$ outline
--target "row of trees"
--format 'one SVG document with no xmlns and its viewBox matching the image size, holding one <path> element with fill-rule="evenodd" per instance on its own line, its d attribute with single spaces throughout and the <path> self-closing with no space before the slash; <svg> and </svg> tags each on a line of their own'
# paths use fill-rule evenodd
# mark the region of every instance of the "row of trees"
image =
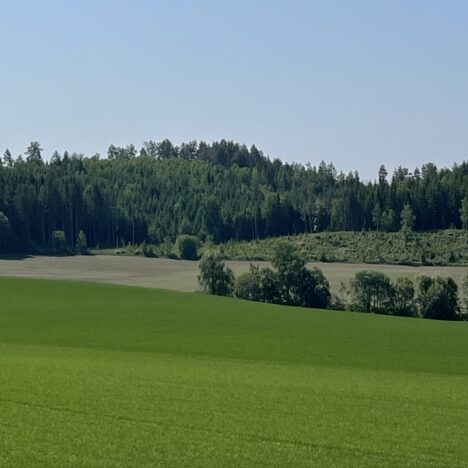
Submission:
<svg viewBox="0 0 468 468">
<path fill-rule="evenodd" d="M 449 169 L 438 169 L 434 164 L 427 164 L 411 173 L 407 168 L 398 168 L 391 177 L 382 165 L 375 182 L 363 182 L 357 173 L 339 174 L 331 164 L 308 165 L 290 164 L 268 159 L 254 146 L 249 149 L 242 145 L 224 140 L 211 144 L 191 142 L 178 147 L 165 140 L 158 143 L 147 141 L 138 152 L 134 146 L 108 148 L 108 158 L 56 152 L 45 162 L 39 142 L 32 142 L 23 155 L 14 158 L 6 149 L 0 171 L 0 250 L 26 250 L 51 247 L 53 231 L 63 231 L 70 248 L 75 249 L 80 230 L 85 233 L 90 247 L 110 248 L 129 244 L 174 242 L 179 234 L 196 235 L 203 241 L 207 236 L 217 243 L 233 239 L 249 239 L 328 230 L 375 230 L 382 231 L 442 229 L 452 227 L 468 229 L 468 161 Z"/>
<path fill-rule="evenodd" d="M 422 275 L 413 282 L 410 278 L 400 277 L 393 283 L 388 276 L 378 271 L 361 271 L 355 274 L 348 287 L 342 286 L 344 297 L 332 297 L 328 281 L 319 268 L 308 269 L 304 260 L 290 243 L 285 242 L 275 250 L 272 261 L 273 268 L 250 265 L 249 271 L 236 277 L 217 254 L 209 253 L 203 257 L 200 263 L 199 283 L 203 290 L 211 294 L 235 297 L 254 301 L 305 307 L 339 309 L 391 315 L 447 320 L 460 320 L 462 317 L 457 283 L 451 278 Z M 464 297 L 465 307 L 468 313 L 468 274 L 464 282 Z"/>
<path fill-rule="evenodd" d="M 200 263 L 200 270 L 199 281 L 203 290 L 209 293 L 217 295 L 229 295 L 248 300 L 278 304 L 317 308 L 327 308 L 330 304 L 331 296 L 329 283 L 319 268 L 307 269 L 305 261 L 291 243 L 285 242 L 275 250 L 272 260 L 273 268 L 265 267 L 261 268 L 251 265 L 249 271 L 235 278 L 231 270 L 225 266 L 219 255 L 211 253 L 204 255 Z"/>
<path fill-rule="evenodd" d="M 450 277 L 445 278 L 438 275 L 432 276 L 422 275 L 416 278 L 415 282 L 406 277 L 400 277 L 393 283 L 388 276 L 381 272 L 375 271 L 362 271 L 357 273 L 345 290 L 350 299 L 344 303 L 345 307 L 351 310 L 383 314 L 425 318 L 447 320 L 458 320 L 462 317 L 457 283 Z M 465 307 L 468 313 L 468 275 L 464 282 L 464 297 Z"/>
</svg>

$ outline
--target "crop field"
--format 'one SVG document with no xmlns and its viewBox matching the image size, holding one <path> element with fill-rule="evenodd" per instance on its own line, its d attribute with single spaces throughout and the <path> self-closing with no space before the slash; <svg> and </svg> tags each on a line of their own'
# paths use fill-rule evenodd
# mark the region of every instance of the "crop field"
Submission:
<svg viewBox="0 0 468 468">
<path fill-rule="evenodd" d="M 0 276 L 31 277 L 46 279 L 63 279 L 110 283 L 114 284 L 169 289 L 192 292 L 198 290 L 198 262 L 163 258 L 152 258 L 125 256 L 98 255 L 94 256 L 51 257 L 41 256 L 33 257 L 0 259 Z M 315 262 L 308 265 L 320 267 L 330 282 L 332 291 L 338 294 L 341 282 L 348 282 L 356 272 L 366 269 L 373 269 L 381 271 L 388 275 L 393 280 L 400 276 L 407 276 L 413 278 L 420 274 L 440 274 L 444 276 L 451 276 L 460 286 L 463 278 L 468 273 L 468 268 L 459 266 L 423 266 L 417 267 L 398 265 L 380 265 L 337 263 L 323 263 Z M 237 274 L 247 271 L 249 267 L 250 261 L 227 261 L 226 264 Z M 257 265 L 267 265 L 267 262 L 252 261 Z"/>
<path fill-rule="evenodd" d="M 10 278 L 0 278 L 0 467 L 128 466 L 390 466 L 466 466 L 468 462 L 468 323 L 442 322 L 352 313 L 282 307 L 199 294 L 91 283 Z"/>
</svg>

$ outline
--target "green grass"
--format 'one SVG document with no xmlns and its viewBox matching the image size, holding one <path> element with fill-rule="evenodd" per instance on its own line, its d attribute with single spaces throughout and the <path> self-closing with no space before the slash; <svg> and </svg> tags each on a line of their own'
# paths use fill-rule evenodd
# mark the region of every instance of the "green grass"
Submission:
<svg viewBox="0 0 468 468">
<path fill-rule="evenodd" d="M 323 466 L 466 466 L 468 462 L 468 323 L 453 323 L 339 312 L 289 308 L 196 294 L 94 284 L 0 278 L 0 466 Z"/>
<path fill-rule="evenodd" d="M 288 237 L 301 251 L 308 260 L 316 261 L 362 263 L 377 263 L 443 266 L 444 265 L 468 265 L 468 231 L 452 229 L 433 232 L 414 232 L 405 234 L 401 232 L 377 232 L 373 231 L 359 232 L 324 232 L 313 234 L 304 234 Z M 219 251 L 228 258 L 243 260 L 269 259 L 280 238 L 270 238 L 257 241 L 230 241 L 218 247 Z"/>
</svg>

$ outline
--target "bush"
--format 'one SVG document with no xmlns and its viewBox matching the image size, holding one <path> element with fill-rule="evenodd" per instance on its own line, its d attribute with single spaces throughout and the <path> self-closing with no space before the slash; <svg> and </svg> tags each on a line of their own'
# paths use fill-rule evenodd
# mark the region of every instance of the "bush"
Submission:
<svg viewBox="0 0 468 468">
<path fill-rule="evenodd" d="M 165 255 L 170 258 L 175 258 L 174 252 L 173 251 L 173 247 L 172 240 L 170 236 L 166 236 L 161 246 L 161 251 L 163 255 Z"/>
<path fill-rule="evenodd" d="M 284 304 L 307 307 L 327 308 L 330 302 L 331 296 L 329 283 L 321 271 L 317 267 L 312 270 L 307 269 L 305 260 L 291 242 L 281 242 L 276 246 L 272 260 L 272 264 L 276 270 L 280 302 Z"/>
<path fill-rule="evenodd" d="M 397 264 L 413 265 L 438 263 L 443 264 L 455 264 L 464 265 L 468 264 L 468 231 L 459 229 L 428 232 L 413 232 L 409 234 L 400 232 L 381 232 L 377 233 L 372 231 L 360 232 L 323 232 L 315 234 L 301 234 L 289 237 L 289 241 L 303 251 L 308 261 L 341 262 L 359 263 L 364 261 L 370 264 L 382 262 Z M 266 259 L 271 260 L 274 253 L 275 246 L 283 240 L 279 238 L 268 238 L 255 241 L 230 241 L 223 245 L 225 255 L 239 260 Z M 435 255 L 433 260 L 430 255 Z"/>
<path fill-rule="evenodd" d="M 8 218 L 3 212 L 0 212 L 0 251 L 6 250 L 8 246 L 8 242 L 10 235 L 11 228 L 10 225 Z"/>
<path fill-rule="evenodd" d="M 80 230 L 77 240 L 76 245 L 76 249 L 78 253 L 82 255 L 86 255 L 90 253 L 89 252 L 87 246 L 87 239 L 85 234 L 83 230 Z"/>
<path fill-rule="evenodd" d="M 235 280 L 233 292 L 233 296 L 243 299 L 255 301 L 274 303 L 278 303 L 280 297 L 279 292 L 280 290 L 278 280 L 276 273 L 269 268 L 260 268 L 251 264 L 248 272 L 242 274 Z"/>
<path fill-rule="evenodd" d="M 192 235 L 194 234 L 192 225 L 191 224 L 186 218 L 184 218 L 180 225 L 179 229 L 179 233 L 183 235 Z"/>
<path fill-rule="evenodd" d="M 157 256 L 156 252 L 154 250 L 153 246 L 145 243 L 143 243 L 142 248 L 142 252 L 145 257 L 152 258 L 156 258 Z"/>
<path fill-rule="evenodd" d="M 468 316 L 468 273 L 464 278 L 462 287 L 463 295 L 464 313 L 467 318 Z"/>
<path fill-rule="evenodd" d="M 183 234 L 177 238 L 176 243 L 176 247 L 178 254 L 182 259 L 191 260 L 198 260 L 198 239 L 194 236 Z"/>
<path fill-rule="evenodd" d="M 60 230 L 56 230 L 51 233 L 51 243 L 52 247 L 56 253 L 66 253 L 68 250 L 65 233 L 64 232 Z"/>
<path fill-rule="evenodd" d="M 440 276 L 431 277 L 423 275 L 417 279 L 417 284 L 416 299 L 419 310 L 419 315 L 424 318 L 447 320 L 456 320 L 460 318 L 458 314 L 459 310 L 458 291 L 458 286 L 452 278 L 443 278 Z"/>
<path fill-rule="evenodd" d="M 389 313 L 392 299 L 394 296 L 394 291 L 390 279 L 382 272 L 370 270 L 364 270 L 355 274 L 354 278 L 350 281 L 350 290 L 352 298 L 352 308 L 363 312 L 384 313 Z"/>
<path fill-rule="evenodd" d="M 330 300 L 329 307 L 329 308 L 333 310 L 342 311 L 346 310 L 346 304 L 343 298 L 338 295 L 332 295 Z"/>
<path fill-rule="evenodd" d="M 234 276 L 232 272 L 223 262 L 220 255 L 211 253 L 207 253 L 203 257 L 199 265 L 200 275 L 199 273 L 198 280 L 200 285 L 204 291 L 215 295 L 226 296 L 230 295 L 232 286 L 234 280 Z"/>
<path fill-rule="evenodd" d="M 395 315 L 406 316 L 416 316 L 415 302 L 414 299 L 415 292 L 413 282 L 409 278 L 403 277 L 399 277 L 395 283 L 394 289 L 394 293 L 391 306 Z"/>
<path fill-rule="evenodd" d="M 302 278 L 300 290 L 300 294 L 302 297 L 301 305 L 306 307 L 327 308 L 330 304 L 331 299 L 330 286 L 328 281 L 321 270 L 316 267 L 311 270 L 305 269 Z"/>
<path fill-rule="evenodd" d="M 153 223 L 148 227 L 148 237 L 149 241 L 157 245 L 160 241 L 160 231 L 158 227 L 158 226 Z"/>
<path fill-rule="evenodd" d="M 260 281 L 260 269 L 254 265 L 250 264 L 250 271 L 240 274 L 235 280 L 233 288 L 233 296 L 242 299 L 254 301 L 263 301 L 264 298 L 261 290 Z"/>
<path fill-rule="evenodd" d="M 270 268 L 261 268 L 251 265 L 249 271 L 241 275 L 236 279 L 233 290 L 234 296 L 243 299 L 289 305 L 306 307 L 327 308 L 331 299 L 329 282 L 318 268 L 311 270 L 307 269 L 305 261 L 294 246 L 288 242 L 282 242 L 277 245 L 272 261 L 275 271 Z"/>
</svg>

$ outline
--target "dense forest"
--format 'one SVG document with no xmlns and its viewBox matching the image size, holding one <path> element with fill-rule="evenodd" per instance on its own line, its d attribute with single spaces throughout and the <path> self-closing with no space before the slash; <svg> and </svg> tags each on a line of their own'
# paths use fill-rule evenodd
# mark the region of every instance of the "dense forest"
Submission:
<svg viewBox="0 0 468 468">
<path fill-rule="evenodd" d="M 168 140 L 157 143 L 147 141 L 139 151 L 132 145 L 125 147 L 109 146 L 107 158 L 55 152 L 46 159 L 38 142 L 32 142 L 23 155 L 15 157 L 6 149 L 0 169 L 0 250 L 5 251 L 22 251 L 49 248 L 53 239 L 52 232 L 63 231 L 70 247 L 75 247 L 81 230 L 85 233 L 89 247 L 109 248 L 128 244 L 173 242 L 179 233 L 198 235 L 202 240 L 209 238 L 218 243 L 230 240 L 247 240 L 291 234 L 327 231 L 387 231 L 410 230 L 425 231 L 449 228 L 468 228 L 468 161 L 447 169 L 439 169 L 431 162 L 414 171 L 401 167 L 390 175 L 382 164 L 374 182 L 362 181 L 357 172 L 346 174 L 337 172 L 333 165 L 322 162 L 316 166 L 285 163 L 277 159 L 271 160 L 254 146 L 249 149 L 243 145 L 224 140 L 210 144 L 193 142 L 175 146 Z"/>
</svg>

